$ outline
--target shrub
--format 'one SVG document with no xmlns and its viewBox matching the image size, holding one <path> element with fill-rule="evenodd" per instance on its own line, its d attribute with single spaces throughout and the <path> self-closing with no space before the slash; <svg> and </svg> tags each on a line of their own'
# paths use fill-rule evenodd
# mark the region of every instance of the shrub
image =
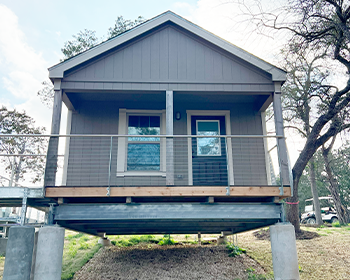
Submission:
<svg viewBox="0 0 350 280">
<path fill-rule="evenodd" d="M 177 242 L 175 242 L 174 239 L 168 238 L 163 237 L 159 242 L 158 244 L 161 246 L 168 245 L 173 245 Z"/>
<path fill-rule="evenodd" d="M 229 255 L 230 257 L 234 257 L 243 253 L 246 253 L 246 249 L 240 248 L 240 247 L 233 244 L 234 243 L 230 243 L 226 245 L 226 247 L 229 251 Z"/>
</svg>

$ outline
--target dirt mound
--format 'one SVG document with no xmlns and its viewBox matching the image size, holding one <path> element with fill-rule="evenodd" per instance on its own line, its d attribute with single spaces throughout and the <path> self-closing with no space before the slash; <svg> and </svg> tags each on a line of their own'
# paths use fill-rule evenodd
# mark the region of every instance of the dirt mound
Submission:
<svg viewBox="0 0 350 280">
<path fill-rule="evenodd" d="M 264 270 L 253 260 L 244 254 L 234 257 L 228 257 L 228 250 L 223 246 L 206 246 L 204 247 L 196 245 L 176 246 L 169 246 L 147 245 L 123 248 L 115 247 L 102 248 L 91 261 L 86 264 L 82 269 L 75 274 L 74 280 L 131 279 L 129 280 L 158 279 L 166 280 L 169 279 L 219 279 L 217 280 L 248 279 L 246 268 L 255 269 L 255 273 L 264 273 Z"/>
<path fill-rule="evenodd" d="M 318 233 L 301 230 L 301 232 L 297 233 L 296 234 L 296 239 L 299 240 L 312 239 L 320 236 Z M 253 234 L 257 239 L 262 240 L 270 240 L 270 230 L 268 229 L 261 229 L 261 230 L 253 232 Z"/>
</svg>

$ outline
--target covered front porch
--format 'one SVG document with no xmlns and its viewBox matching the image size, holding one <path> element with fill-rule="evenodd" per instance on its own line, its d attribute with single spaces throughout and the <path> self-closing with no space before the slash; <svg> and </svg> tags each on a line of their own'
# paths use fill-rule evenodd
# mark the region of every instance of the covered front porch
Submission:
<svg viewBox="0 0 350 280">
<path fill-rule="evenodd" d="M 262 94 L 252 93 L 240 94 L 236 92 L 166 91 L 123 91 L 79 92 L 67 88 L 62 95 L 63 101 L 69 109 L 67 127 L 67 135 L 61 135 L 58 141 L 65 141 L 65 148 L 62 177 L 56 179 L 57 158 L 55 154 L 49 157 L 45 178 L 46 196 L 51 197 L 157 197 L 231 197 L 276 197 L 280 199 L 291 195 L 287 154 L 285 149 L 279 148 L 286 144 L 282 134 L 266 135 L 265 110 L 272 100 L 280 106 L 279 94 L 268 92 Z"/>
</svg>

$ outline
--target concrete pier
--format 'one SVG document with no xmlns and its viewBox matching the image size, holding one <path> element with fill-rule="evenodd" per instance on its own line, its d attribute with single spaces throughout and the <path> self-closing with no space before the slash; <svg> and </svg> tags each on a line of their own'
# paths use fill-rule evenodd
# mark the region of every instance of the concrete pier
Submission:
<svg viewBox="0 0 350 280">
<path fill-rule="evenodd" d="M 35 230 L 33 227 L 19 226 L 14 226 L 9 229 L 9 236 L 6 250 L 5 267 L 4 266 L 3 280 L 30 280 L 33 250 L 34 244 L 34 234 Z"/>
<path fill-rule="evenodd" d="M 98 244 L 104 245 L 103 246 L 103 247 L 107 247 L 112 245 L 111 240 L 106 237 L 102 237 L 98 240 Z"/>
<path fill-rule="evenodd" d="M 34 280 L 61 280 L 62 261 L 64 241 L 64 237 L 65 229 L 57 226 L 45 226 L 39 230 L 36 252 L 36 259 L 34 271 Z"/>
<path fill-rule="evenodd" d="M 270 227 L 270 235 L 272 254 L 273 264 L 273 268 L 275 280 L 300 280 L 299 271 L 297 253 L 295 233 L 294 226 L 289 223 L 278 223 Z"/>
<path fill-rule="evenodd" d="M 31 271 L 30 280 L 34 280 L 34 275 L 36 259 L 37 245 L 39 231 L 37 230 L 36 229 L 34 236 L 34 242 L 33 255 L 32 260 Z"/>
</svg>

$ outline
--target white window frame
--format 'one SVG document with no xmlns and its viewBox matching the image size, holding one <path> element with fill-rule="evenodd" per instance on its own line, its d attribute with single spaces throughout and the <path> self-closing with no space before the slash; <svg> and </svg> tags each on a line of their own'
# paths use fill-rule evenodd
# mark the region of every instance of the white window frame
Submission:
<svg viewBox="0 0 350 280">
<path fill-rule="evenodd" d="M 198 144 L 198 140 L 202 138 L 197 138 L 197 156 L 212 157 L 221 156 L 221 138 L 219 137 L 218 136 L 219 140 L 219 154 L 206 155 L 200 154 L 198 153 L 198 149 L 199 145 Z M 198 135 L 198 123 L 203 122 L 216 122 L 218 125 L 218 130 L 219 136 L 221 135 L 220 126 L 220 121 L 218 120 L 196 120 L 196 135 Z M 213 139 L 214 138 L 216 137 L 212 137 Z M 210 138 L 211 138 L 211 137 L 207 137 Z"/>
<path fill-rule="evenodd" d="M 143 171 L 127 171 L 127 157 L 128 137 L 118 137 L 118 143 L 117 166 L 117 177 L 138 176 L 153 176 L 166 177 L 166 143 L 165 138 L 160 138 L 160 170 L 158 171 L 147 170 Z M 118 135 L 128 135 L 128 120 L 130 115 L 137 116 L 160 116 L 160 135 L 165 135 L 166 127 L 166 110 L 135 110 L 120 108 L 119 111 L 119 116 Z"/>
</svg>

